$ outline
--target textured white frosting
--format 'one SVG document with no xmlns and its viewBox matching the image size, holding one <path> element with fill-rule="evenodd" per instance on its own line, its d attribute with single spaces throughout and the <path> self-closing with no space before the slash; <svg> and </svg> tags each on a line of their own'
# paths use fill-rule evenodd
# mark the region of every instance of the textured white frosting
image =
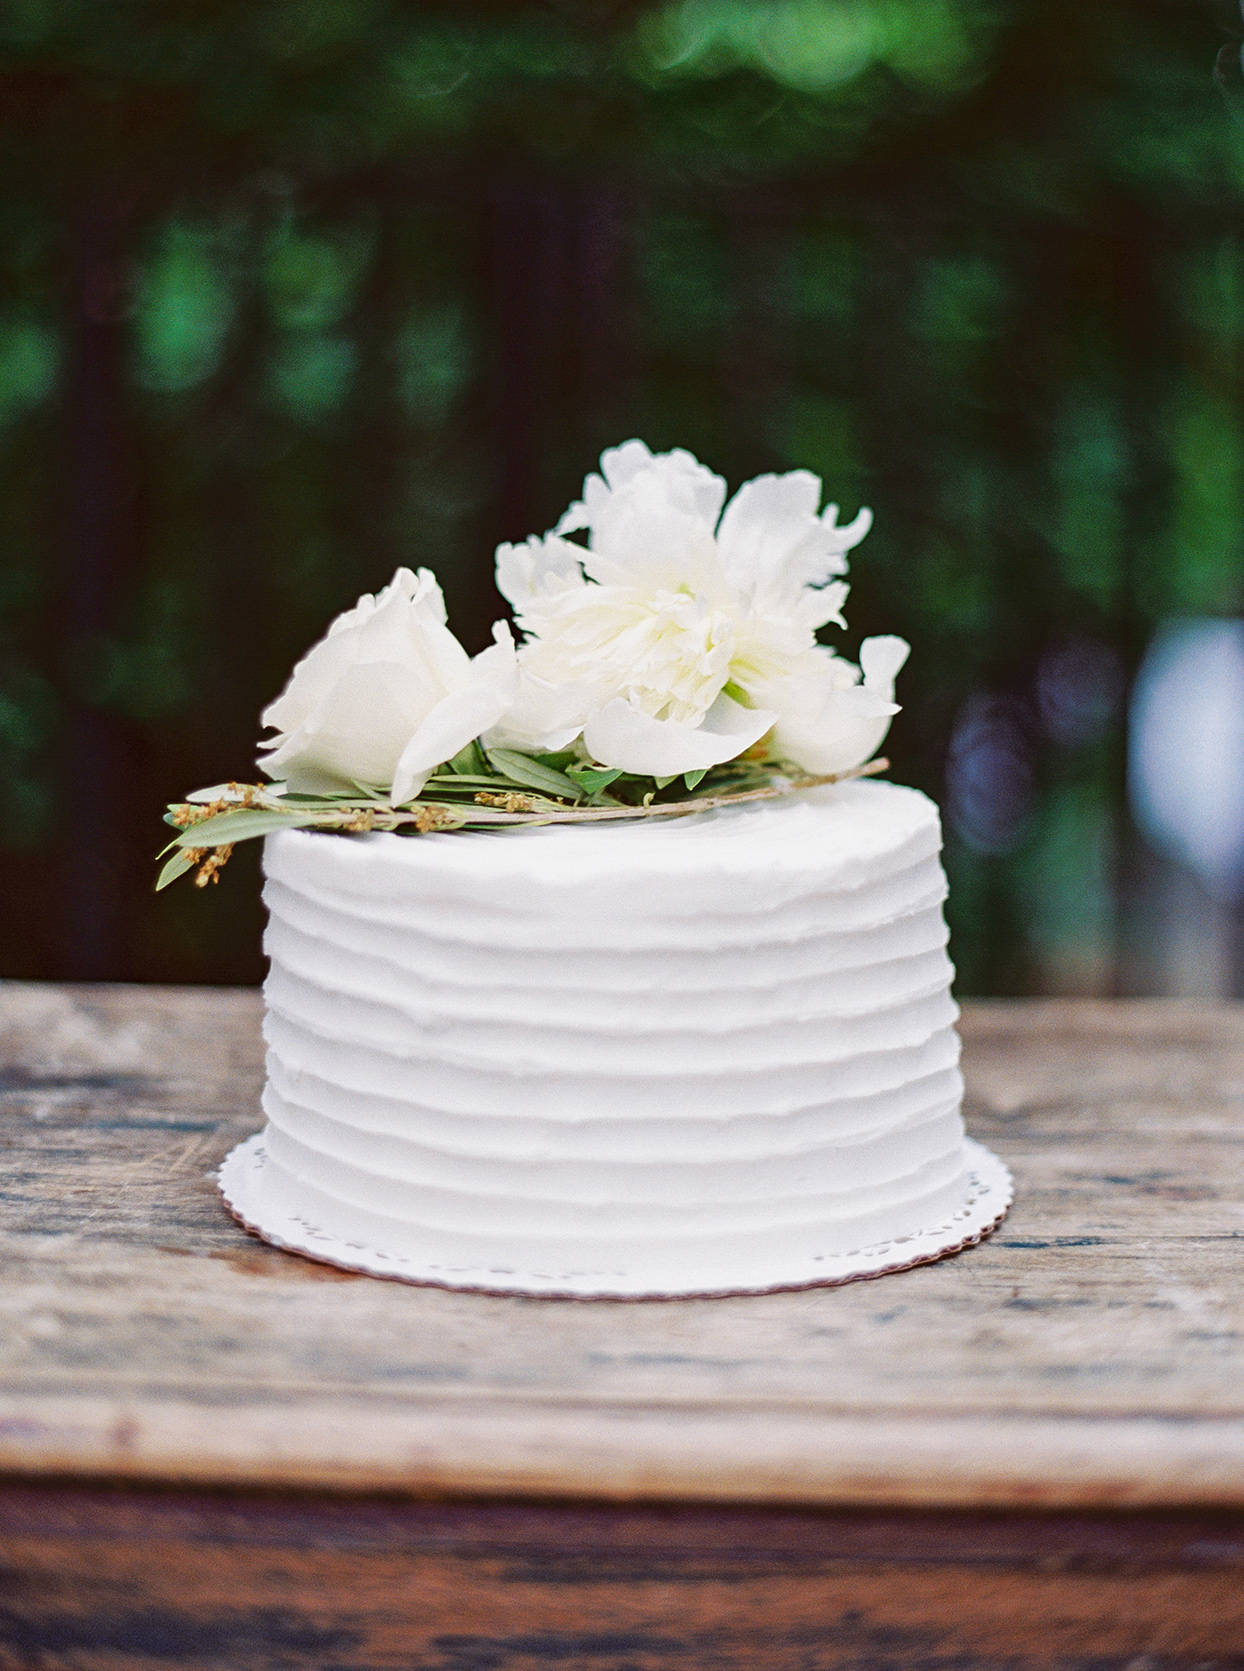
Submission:
<svg viewBox="0 0 1244 1671">
<path fill-rule="evenodd" d="M 607 1293 L 700 1292 L 780 1285 L 784 1267 L 909 1236 L 955 1213 L 967 1185 L 937 809 L 915 790 L 860 780 L 775 801 L 665 821 L 406 838 L 281 832 L 266 841 L 268 1075 L 265 1192 L 304 1225 L 456 1285 Z"/>
</svg>

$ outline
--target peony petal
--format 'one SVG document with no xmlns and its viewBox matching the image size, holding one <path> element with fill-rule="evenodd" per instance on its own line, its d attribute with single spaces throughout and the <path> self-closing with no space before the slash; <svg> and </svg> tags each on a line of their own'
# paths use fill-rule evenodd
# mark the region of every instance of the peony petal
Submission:
<svg viewBox="0 0 1244 1671">
<path fill-rule="evenodd" d="M 552 752 L 568 747 L 581 733 L 584 721 L 593 706 L 593 693 L 587 686 L 576 682 L 552 682 L 533 673 L 521 651 L 518 656 L 518 679 L 514 697 L 496 724 L 483 737 L 486 746 L 516 749 L 525 752 Z"/>
<path fill-rule="evenodd" d="M 331 793 L 359 785 L 388 790 L 417 737 L 433 752 L 440 746 L 438 729 L 464 727 L 460 740 L 431 763 L 437 765 L 497 718 L 512 697 L 517 676 L 513 642 L 507 626 L 496 629 L 497 645 L 473 661 L 447 627 L 443 594 L 431 570 L 399 568 L 387 586 L 342 614 L 294 670 L 284 692 L 265 710 L 264 722 L 284 733 L 262 744 L 261 768 L 271 776 L 283 775 L 294 791 Z"/>
<path fill-rule="evenodd" d="M 410 570 L 402 568 L 398 570 L 391 585 L 398 588 L 399 582 L 402 593 L 423 610 L 433 615 L 443 624 L 447 624 L 448 618 L 442 590 L 432 571 L 421 567 L 413 577 Z M 411 581 L 415 584 L 411 590 Z"/>
<path fill-rule="evenodd" d="M 370 621 L 352 635 L 350 649 L 356 661 L 391 660 L 403 664 L 412 683 L 424 688 L 429 702 L 462 680 L 470 658 L 446 624 L 446 612 L 440 588 L 428 570 L 420 570 L 418 587 L 412 596 L 391 587 L 377 601 L 377 607 Z"/>
<path fill-rule="evenodd" d="M 844 581 L 832 581 L 822 587 L 806 587 L 796 609 L 797 618 L 814 632 L 821 627 L 831 623 L 845 628 L 846 624 L 843 612 L 851 587 Z"/>
<path fill-rule="evenodd" d="M 638 578 L 655 579 L 658 584 L 682 584 L 688 580 L 686 552 L 694 552 L 697 564 L 704 561 L 725 494 L 725 482 L 683 449 L 653 456 L 644 443 L 632 440 L 602 455 L 602 474 L 586 478 L 583 499 L 570 507 L 556 527 L 558 535 L 586 528 L 593 557 L 585 562 L 586 573 L 598 582 L 626 584 Z"/>
<path fill-rule="evenodd" d="M 700 591 L 723 589 L 713 537 L 713 521 L 697 507 L 694 493 L 683 495 L 670 492 L 670 481 L 653 469 L 632 480 L 623 490 L 611 495 L 600 516 L 593 523 L 591 550 L 584 558 L 584 572 L 598 583 L 645 587 L 649 591 L 690 587 Z"/>
<path fill-rule="evenodd" d="M 429 570 L 420 570 L 417 575 L 407 568 L 399 567 L 388 584 L 375 594 L 363 594 L 351 608 L 336 617 L 329 626 L 328 636 L 357 627 L 369 620 L 379 606 L 393 595 L 398 595 L 408 601 L 419 591 L 420 577 L 425 576 L 435 582 Z"/>
<path fill-rule="evenodd" d="M 447 619 L 441 588 L 432 571 L 422 567 L 415 572 L 401 565 L 395 572 L 391 580 L 373 599 L 376 608 L 393 602 L 420 603 L 427 604 L 436 610 L 442 622 Z"/>
<path fill-rule="evenodd" d="M 634 439 L 601 454 L 601 475 L 591 474 L 584 482 L 584 500 L 570 507 L 556 531 L 565 533 L 577 527 L 595 530 L 601 519 L 608 515 L 610 496 L 629 489 L 642 479 L 656 480 L 664 497 L 681 506 L 711 529 L 716 524 L 725 495 L 725 482 L 683 448 L 654 456 L 643 442 Z"/>
<path fill-rule="evenodd" d="M 832 535 L 838 549 L 844 553 L 852 549 L 863 540 L 871 529 L 874 515 L 869 507 L 862 507 L 851 523 L 839 526 L 837 520 L 839 508 L 836 503 L 831 503 L 821 512 L 821 521 L 828 532 Z"/>
<path fill-rule="evenodd" d="M 667 777 L 704 769 L 735 758 L 760 739 L 773 723 L 776 716 L 767 710 L 748 709 L 724 696 L 718 698 L 700 726 L 653 718 L 623 699 L 612 700 L 591 716 L 584 728 L 584 745 L 591 758 L 603 765 L 644 776 Z"/>
<path fill-rule="evenodd" d="M 360 661 L 409 661 L 412 624 L 429 639 L 417 649 L 418 660 L 426 666 L 430 662 L 438 678 L 446 677 L 458 656 L 463 664 L 467 658 L 445 625 L 446 615 L 442 592 L 431 571 L 399 568 L 389 583 L 375 595 L 365 594 L 349 609 L 335 617 L 324 636 L 298 661 L 281 693 L 262 711 L 261 725 L 290 733 L 302 726 L 329 693 L 342 670 Z"/>
<path fill-rule="evenodd" d="M 601 454 L 601 474 L 592 473 L 585 479 L 582 500 L 572 503 L 556 526 L 556 534 L 593 529 L 598 515 L 606 505 L 611 493 L 621 488 L 652 462 L 653 455 L 642 441 L 633 439 Z"/>
<path fill-rule="evenodd" d="M 325 634 L 295 664 L 282 691 L 261 713 L 261 726 L 290 733 L 303 724 L 328 691 L 338 673 L 352 659 L 346 647 L 351 635 L 375 614 L 376 598 L 365 594 L 349 609 L 338 614 L 330 624 Z"/>
<path fill-rule="evenodd" d="M 405 567 L 399 567 L 385 587 L 375 593 L 362 595 L 353 607 L 335 618 L 328 629 L 328 637 L 353 630 L 369 623 L 377 613 L 393 604 L 402 605 L 414 602 L 422 596 L 432 597 L 439 605 L 440 618 L 443 623 L 446 619 L 444 605 L 439 586 L 431 571 L 422 568 L 416 573 Z"/>
<path fill-rule="evenodd" d="M 665 483 L 668 492 L 686 504 L 690 512 L 712 529 L 716 527 L 726 496 L 726 481 L 700 462 L 695 456 L 685 449 L 675 449 L 666 454 L 656 455 L 653 461 L 655 471 Z"/>
<path fill-rule="evenodd" d="M 652 454 L 643 442 L 633 439 L 601 454 L 602 474 L 590 473 L 584 481 L 583 499 L 572 503 L 557 524 L 554 531 L 557 535 L 593 529 L 597 512 L 604 506 L 613 490 L 622 486 L 652 461 Z"/>
<path fill-rule="evenodd" d="M 802 588 L 821 585 L 847 569 L 841 533 L 817 514 L 822 483 L 808 471 L 795 471 L 783 475 L 765 475 L 741 487 L 724 511 L 716 536 L 724 570 L 732 585 L 753 598 L 783 600 L 788 608 L 795 603 Z"/>
<path fill-rule="evenodd" d="M 910 645 L 903 639 L 895 635 L 884 635 L 864 640 L 861 646 L 860 661 L 864 684 L 867 688 L 881 690 L 888 696 L 892 696 L 896 677 L 910 654 Z"/>
<path fill-rule="evenodd" d="M 881 690 L 868 688 L 861 684 L 834 693 L 833 707 L 836 712 L 856 718 L 870 720 L 891 718 L 900 711 L 899 706 Z"/>
<path fill-rule="evenodd" d="M 771 741 L 772 752 L 811 773 L 828 775 L 849 770 L 872 758 L 884 740 L 893 715 L 899 711 L 892 699 L 894 676 L 907 653 L 903 640 L 890 638 L 865 641 L 864 647 L 873 677 L 871 683 L 843 685 L 842 680 L 845 666 L 827 650 L 818 649 L 818 662 L 809 661 L 800 676 L 779 682 L 765 691 L 765 697 L 779 712 Z"/>
<path fill-rule="evenodd" d="M 632 439 L 602 453 L 600 458 L 601 474 L 610 491 L 616 491 L 653 463 L 654 456 L 645 443 L 638 439 Z"/>
<path fill-rule="evenodd" d="M 552 534 L 542 537 L 532 536 L 520 545 L 504 543 L 496 549 L 496 586 L 519 616 L 531 601 L 559 585 L 582 583 L 583 548 Z"/>
</svg>

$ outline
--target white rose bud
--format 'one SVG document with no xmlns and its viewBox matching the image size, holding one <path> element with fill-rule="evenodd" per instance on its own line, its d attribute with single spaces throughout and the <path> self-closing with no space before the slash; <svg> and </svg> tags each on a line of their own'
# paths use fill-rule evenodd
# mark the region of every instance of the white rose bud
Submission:
<svg viewBox="0 0 1244 1671">
<path fill-rule="evenodd" d="M 431 571 L 400 568 L 381 593 L 365 596 L 333 622 L 325 636 L 298 662 L 282 694 L 263 712 L 263 723 L 280 734 L 262 745 L 261 769 L 297 792 L 335 794 L 361 788 L 390 795 L 396 805 L 417 797 L 430 773 L 496 722 L 513 698 L 517 677 L 512 639 L 504 625 L 493 629 L 497 643 L 472 659 L 447 627 L 443 596 Z"/>
</svg>

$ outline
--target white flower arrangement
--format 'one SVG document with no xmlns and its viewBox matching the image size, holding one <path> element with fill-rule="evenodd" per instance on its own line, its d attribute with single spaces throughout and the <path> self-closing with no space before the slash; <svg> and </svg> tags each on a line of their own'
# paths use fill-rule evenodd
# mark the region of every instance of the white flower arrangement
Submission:
<svg viewBox="0 0 1244 1671">
<path fill-rule="evenodd" d="M 847 555 L 871 527 L 867 509 L 841 527 L 836 504 L 820 509 L 821 483 L 807 471 L 758 477 L 726 501 L 725 482 L 682 449 L 656 455 L 637 439 L 607 452 L 553 532 L 497 549 L 497 586 L 512 606 L 521 640 L 499 621 L 490 648 L 471 658 L 449 629 L 440 588 L 430 571 L 399 569 L 389 585 L 342 614 L 296 666 L 283 692 L 264 710 L 261 768 L 274 782 L 201 790 L 167 809 L 166 820 L 179 829 L 157 887 L 194 867 L 200 884 L 214 880 L 234 842 L 288 826 L 355 832 L 372 829 L 412 831 L 674 815 L 884 769 L 874 757 L 897 710 L 893 685 L 909 649 L 897 636 L 864 640 L 858 667 L 816 641 L 818 628 L 844 624 Z"/>
</svg>

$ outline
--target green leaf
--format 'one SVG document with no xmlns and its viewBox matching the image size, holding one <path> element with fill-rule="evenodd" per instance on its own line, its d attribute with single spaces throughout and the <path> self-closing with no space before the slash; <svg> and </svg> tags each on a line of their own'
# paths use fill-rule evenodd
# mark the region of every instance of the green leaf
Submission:
<svg viewBox="0 0 1244 1671">
<path fill-rule="evenodd" d="M 435 773 L 427 779 L 427 786 L 435 785 L 440 788 L 451 789 L 483 788 L 494 789 L 498 788 L 498 776 L 496 772 L 477 774 L 457 774 Z"/>
<path fill-rule="evenodd" d="M 581 786 L 565 773 L 541 763 L 522 753 L 501 748 L 486 751 L 490 762 L 498 772 L 517 785 L 549 795 L 578 802 L 584 796 Z"/>
<path fill-rule="evenodd" d="M 478 741 L 473 740 L 466 745 L 446 764 L 444 770 L 455 775 L 471 775 L 483 773 L 486 769 L 487 763 L 482 749 Z"/>
<path fill-rule="evenodd" d="M 610 785 L 611 798 L 616 798 L 629 805 L 638 805 L 642 803 L 645 796 L 652 796 L 652 778 L 624 772 Z"/>
<path fill-rule="evenodd" d="M 759 787 L 772 781 L 773 773 L 767 766 L 751 762 L 735 761 L 710 768 L 707 774 L 706 789 L 713 793 L 724 792 L 743 787 Z"/>
<path fill-rule="evenodd" d="M 278 804 L 269 809 L 278 811 L 287 806 L 296 809 L 303 808 L 342 808 L 359 809 L 375 805 L 381 798 L 369 792 L 353 796 L 334 793 L 315 794 L 308 792 L 285 791 L 279 798 Z"/>
<path fill-rule="evenodd" d="M 496 789 L 497 779 L 478 780 L 459 778 L 429 778 L 422 792 L 409 806 L 423 804 L 431 800 L 471 800 L 478 791 L 485 786 Z"/>
<path fill-rule="evenodd" d="M 598 793 L 624 775 L 621 768 L 567 767 L 567 774 L 590 795 Z"/>
<path fill-rule="evenodd" d="M 658 791 L 663 790 L 676 781 L 679 774 L 673 774 L 671 775 L 654 777 L 653 780 Z"/>
<path fill-rule="evenodd" d="M 694 790 L 701 784 L 707 773 L 708 768 L 703 768 L 683 774 L 684 785 L 689 792 Z"/>
<path fill-rule="evenodd" d="M 279 829 L 308 827 L 326 821 L 326 812 L 300 811 L 281 811 L 252 808 L 239 808 L 222 812 L 189 827 L 180 833 L 173 844 L 177 847 L 203 847 L 229 844 L 266 835 Z"/>
<path fill-rule="evenodd" d="M 185 802 L 196 804 L 204 804 L 223 799 L 236 799 L 236 792 L 234 786 L 226 783 L 200 788 L 190 792 L 183 798 Z"/>
<path fill-rule="evenodd" d="M 154 891 L 161 891 L 194 865 L 195 861 L 191 854 L 184 849 L 179 849 L 164 865 L 158 875 Z"/>
</svg>

